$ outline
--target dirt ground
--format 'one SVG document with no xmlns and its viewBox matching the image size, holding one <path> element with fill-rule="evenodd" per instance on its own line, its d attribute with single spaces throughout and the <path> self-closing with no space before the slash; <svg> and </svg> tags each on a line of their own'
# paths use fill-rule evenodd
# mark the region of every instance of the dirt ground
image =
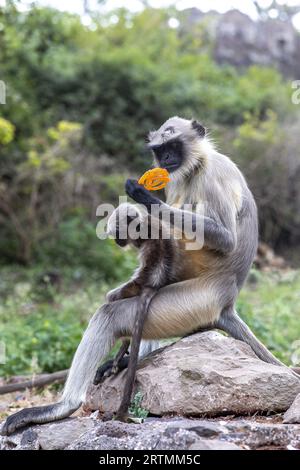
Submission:
<svg viewBox="0 0 300 470">
<path fill-rule="evenodd" d="M 0 396 L 0 422 L 4 419 L 9 415 L 25 407 L 35 406 L 40 405 L 44 405 L 48 404 L 57 400 L 58 396 L 58 392 L 52 388 L 48 387 L 41 391 L 37 391 L 36 389 L 21 391 L 3 395 Z"/>
</svg>

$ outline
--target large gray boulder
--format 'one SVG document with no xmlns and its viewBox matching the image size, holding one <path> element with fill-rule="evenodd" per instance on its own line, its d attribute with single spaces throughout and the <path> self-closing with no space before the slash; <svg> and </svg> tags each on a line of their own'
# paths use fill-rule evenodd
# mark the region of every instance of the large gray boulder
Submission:
<svg viewBox="0 0 300 470">
<path fill-rule="evenodd" d="M 215 416 L 229 414 L 241 415 L 259 412 L 274 412 L 286 411 L 300 391 L 300 381 L 287 368 L 265 363 L 257 358 L 250 347 L 244 343 L 225 336 L 216 332 L 211 331 L 193 335 L 185 338 L 154 353 L 140 363 L 138 369 L 135 390 L 141 392 L 142 398 L 142 407 L 154 415 Z M 120 402 L 125 379 L 126 371 L 122 371 L 118 376 L 108 379 L 102 385 L 90 387 L 85 407 L 91 410 L 100 410 L 101 412 L 116 411 Z"/>
</svg>

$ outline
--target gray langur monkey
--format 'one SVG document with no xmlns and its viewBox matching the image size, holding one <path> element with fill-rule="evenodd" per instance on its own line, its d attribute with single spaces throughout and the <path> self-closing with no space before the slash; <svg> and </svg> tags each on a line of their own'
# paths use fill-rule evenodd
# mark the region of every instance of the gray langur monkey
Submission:
<svg viewBox="0 0 300 470">
<path fill-rule="evenodd" d="M 157 206 L 160 213 L 170 217 L 170 223 L 177 224 L 180 216 L 195 226 L 202 225 L 204 233 L 204 245 L 197 250 L 185 250 L 190 234 L 185 232 L 185 224 L 177 229 L 182 231 L 182 239 L 177 241 L 185 251 L 182 259 L 182 281 L 163 286 L 152 299 L 143 330 L 143 340 L 155 340 L 186 335 L 204 328 L 217 328 L 249 344 L 260 359 L 269 363 L 282 365 L 254 335 L 236 312 L 235 305 L 238 293 L 244 282 L 257 250 L 258 230 L 256 204 L 243 176 L 235 164 L 227 157 L 216 151 L 206 134 L 205 129 L 199 122 L 175 117 L 169 119 L 156 131 L 149 134 L 149 147 L 153 152 L 156 165 L 167 169 L 171 175 L 171 181 L 167 186 L 165 203 L 146 190 L 134 180 L 126 180 L 126 192 L 136 202 L 144 205 L 150 214 L 152 204 Z M 43 407 L 24 409 L 7 418 L 2 430 L 2 434 L 8 434 L 29 423 L 39 423 L 57 420 L 71 415 L 84 401 L 87 389 L 101 363 L 115 342 L 117 338 L 131 336 L 139 303 L 139 295 L 103 304 L 92 317 L 75 354 L 61 400 L 57 403 Z M 204 214 L 182 209 L 184 204 L 197 204 L 203 202 Z"/>
<path fill-rule="evenodd" d="M 137 207 L 127 203 L 123 203 L 113 212 L 108 221 L 107 228 L 107 233 L 113 237 L 118 245 L 122 247 L 131 245 L 139 249 L 139 266 L 129 281 L 108 293 L 106 299 L 111 302 L 139 295 L 140 300 L 136 315 L 131 344 L 130 357 L 127 362 L 124 356 L 128 350 L 130 341 L 123 338 L 121 346 L 114 360 L 108 361 L 99 368 L 94 379 L 95 386 L 107 377 L 128 366 L 123 394 L 120 406 L 116 414 L 116 419 L 123 420 L 126 416 L 131 400 L 143 328 L 151 301 L 158 290 L 162 287 L 180 280 L 181 262 L 181 253 L 177 241 L 172 237 L 168 239 L 163 237 L 162 231 L 163 225 L 162 221 L 155 227 L 151 226 L 151 218 Z"/>
</svg>

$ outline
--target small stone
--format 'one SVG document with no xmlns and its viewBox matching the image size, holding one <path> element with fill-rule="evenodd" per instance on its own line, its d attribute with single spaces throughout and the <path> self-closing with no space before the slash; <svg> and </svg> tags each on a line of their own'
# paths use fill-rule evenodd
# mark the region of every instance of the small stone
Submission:
<svg viewBox="0 0 300 470">
<path fill-rule="evenodd" d="M 64 449 L 75 441 L 88 431 L 94 428 L 95 420 L 88 418 L 69 418 L 71 419 L 64 420 L 54 423 L 45 424 L 34 428 L 36 430 L 41 449 L 46 450 L 58 449 L 60 450 Z"/>
<path fill-rule="evenodd" d="M 38 438 L 38 434 L 34 431 L 31 429 L 26 429 L 28 430 L 24 431 L 20 442 L 21 445 L 30 445 L 35 442 Z"/>
<path fill-rule="evenodd" d="M 285 423 L 296 424 L 300 424 L 300 392 L 296 397 L 289 409 L 288 409 L 284 415 L 284 418 L 283 422 Z"/>
<path fill-rule="evenodd" d="M 236 444 L 216 439 L 211 440 L 207 439 L 203 439 L 197 441 L 189 447 L 189 450 L 242 450 L 242 448 L 237 446 Z"/>
</svg>

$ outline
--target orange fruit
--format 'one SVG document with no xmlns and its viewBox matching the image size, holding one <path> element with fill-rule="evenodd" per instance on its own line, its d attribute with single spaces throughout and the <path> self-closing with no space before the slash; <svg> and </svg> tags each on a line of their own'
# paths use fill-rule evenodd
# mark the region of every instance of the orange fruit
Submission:
<svg viewBox="0 0 300 470">
<path fill-rule="evenodd" d="M 167 185 L 170 180 L 169 174 L 167 170 L 163 168 L 155 168 L 145 172 L 138 181 L 139 184 L 144 186 L 146 190 L 154 191 L 162 189 Z"/>
</svg>

